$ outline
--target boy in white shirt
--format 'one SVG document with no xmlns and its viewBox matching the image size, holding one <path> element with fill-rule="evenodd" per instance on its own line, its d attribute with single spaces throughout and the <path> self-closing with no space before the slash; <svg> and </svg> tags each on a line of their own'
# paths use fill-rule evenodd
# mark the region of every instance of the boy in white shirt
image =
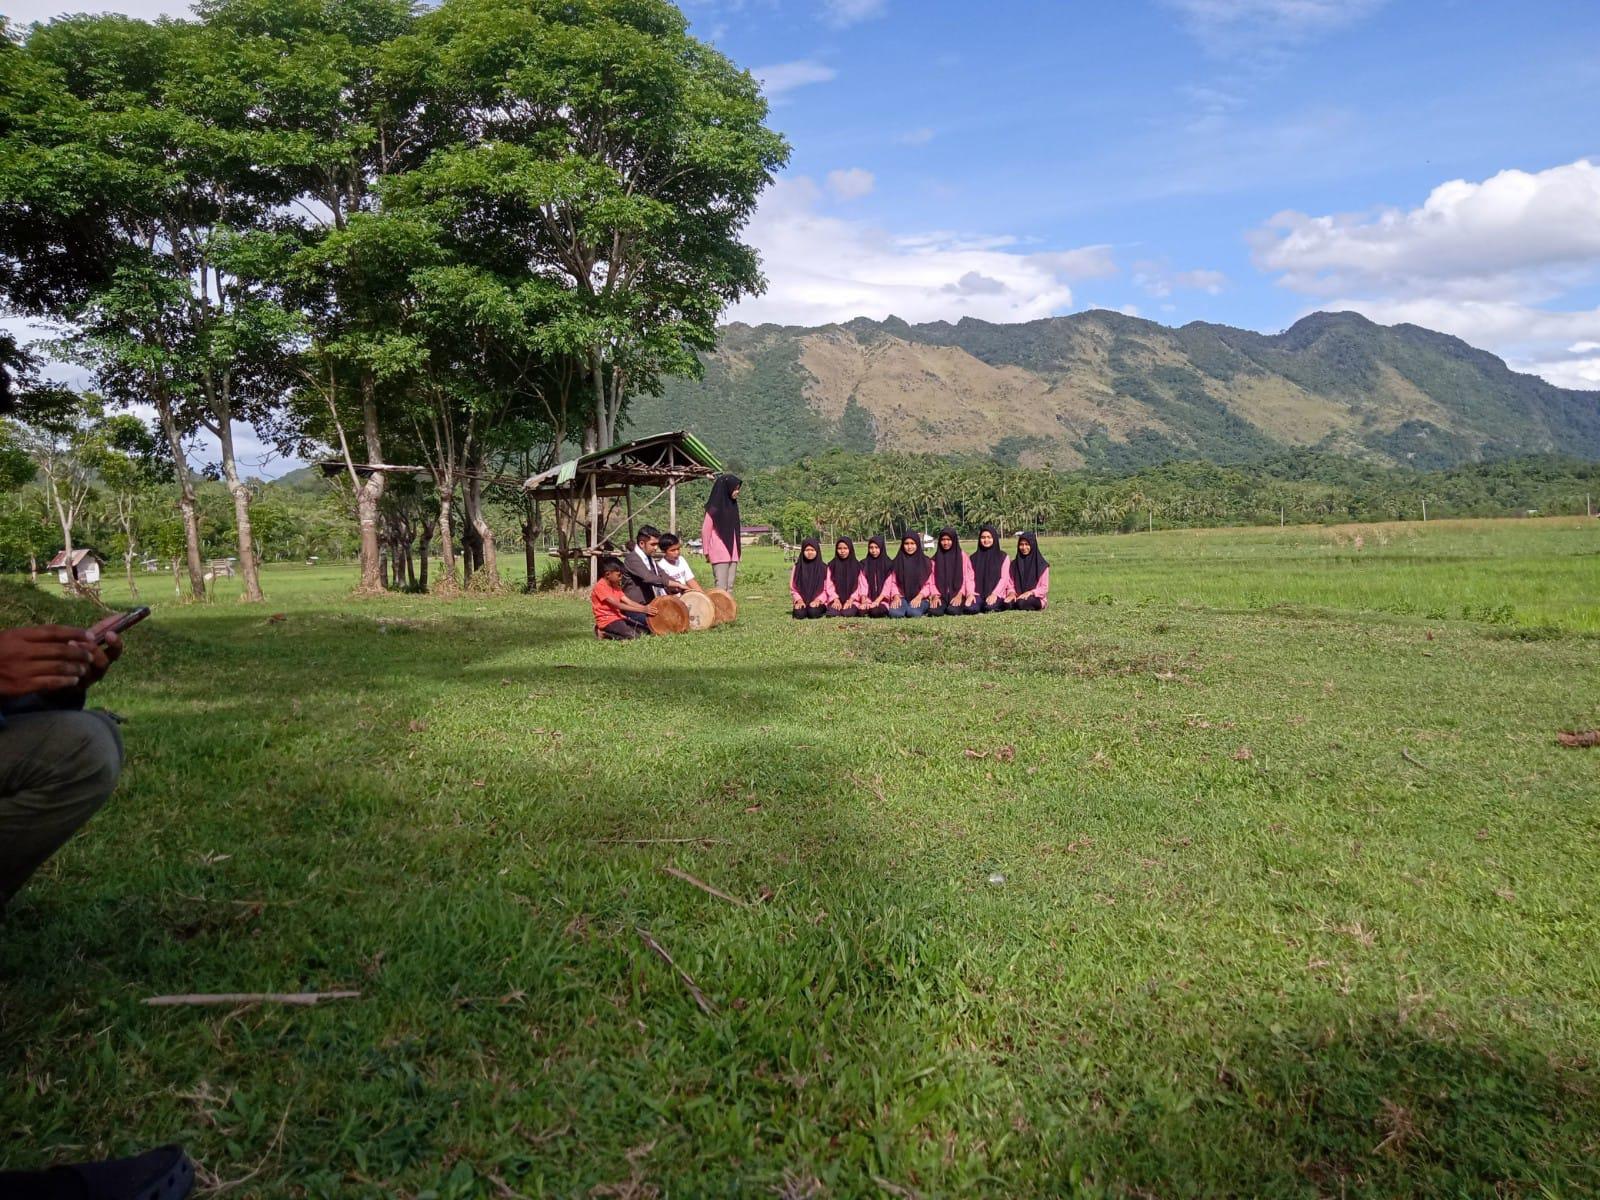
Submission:
<svg viewBox="0 0 1600 1200">
<path fill-rule="evenodd" d="M 694 574 L 692 567 L 682 555 L 682 547 L 681 540 L 677 535 L 668 533 L 660 536 L 658 548 L 662 556 L 657 565 L 657 571 L 692 591 L 703 591 Z"/>
</svg>

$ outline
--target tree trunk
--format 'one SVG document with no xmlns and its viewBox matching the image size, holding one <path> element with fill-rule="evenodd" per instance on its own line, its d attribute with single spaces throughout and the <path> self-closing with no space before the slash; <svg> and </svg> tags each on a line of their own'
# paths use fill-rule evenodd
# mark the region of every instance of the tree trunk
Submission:
<svg viewBox="0 0 1600 1200">
<path fill-rule="evenodd" d="M 444 577 L 440 590 L 442 594 L 452 594 L 460 590 L 455 551 L 452 512 L 454 497 L 454 479 L 448 469 L 444 474 L 444 481 L 438 485 L 439 505 L 436 526 L 441 543 L 441 558 Z"/>
<path fill-rule="evenodd" d="M 464 511 L 473 533 L 473 550 L 478 571 L 477 588 L 481 590 L 498 591 L 502 585 L 498 570 L 497 549 L 493 529 L 483 515 L 482 494 L 482 482 L 476 470 L 466 481 L 464 491 Z"/>
<path fill-rule="evenodd" d="M 231 420 L 225 412 L 219 413 L 218 432 L 225 483 L 234 503 L 238 555 L 243 584 L 242 602 L 257 603 L 264 601 L 260 583 L 249 511 L 251 500 L 249 489 L 239 478 L 233 443 Z"/>
<path fill-rule="evenodd" d="M 30 550 L 29 557 L 29 565 L 30 582 L 37 583 L 38 572 L 37 567 L 36 554 Z"/>
<path fill-rule="evenodd" d="M 131 597 L 135 601 L 139 600 L 139 596 L 132 567 L 134 552 L 130 549 L 124 553 L 125 563 L 125 574 Z"/>
<path fill-rule="evenodd" d="M 524 497 L 524 519 L 521 524 L 525 555 L 526 577 L 524 592 L 533 593 L 538 589 L 538 549 L 537 542 L 542 531 L 539 507 L 537 503 Z"/>
<path fill-rule="evenodd" d="M 192 478 L 172 410 L 170 398 L 159 389 L 155 397 L 159 420 L 167 441 L 179 487 L 179 505 L 184 527 L 188 568 L 192 597 L 197 600 L 204 600 L 206 596 L 203 565 L 201 559 L 197 507 Z"/>
<path fill-rule="evenodd" d="M 431 554 L 431 545 L 434 532 L 433 524 L 424 519 L 419 540 L 419 567 L 418 582 L 419 590 L 424 593 L 428 592 Z"/>
<path fill-rule="evenodd" d="M 359 589 L 364 593 L 382 588 L 377 566 L 379 503 L 385 489 L 386 477 L 382 472 L 373 471 L 361 481 L 356 491 L 361 543 L 360 555 L 361 577 Z M 362 380 L 362 424 L 368 464 L 383 462 L 374 381 L 369 374 L 364 374 Z"/>
</svg>

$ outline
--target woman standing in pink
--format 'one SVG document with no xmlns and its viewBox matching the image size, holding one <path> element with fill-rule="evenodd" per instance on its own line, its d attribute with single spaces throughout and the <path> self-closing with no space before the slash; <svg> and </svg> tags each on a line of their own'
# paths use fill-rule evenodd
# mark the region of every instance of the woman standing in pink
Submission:
<svg viewBox="0 0 1600 1200">
<path fill-rule="evenodd" d="M 713 483 L 702 527 L 702 550 L 712 567 L 715 587 L 732 593 L 741 553 L 741 522 L 738 499 L 742 481 L 737 476 L 725 473 L 717 476 Z"/>
<path fill-rule="evenodd" d="M 1049 588 L 1049 564 L 1038 550 L 1034 534 L 1026 532 L 1018 534 L 1017 555 L 1012 559 L 1009 570 L 1011 607 L 1018 610 L 1041 611 L 1046 607 Z"/>
</svg>

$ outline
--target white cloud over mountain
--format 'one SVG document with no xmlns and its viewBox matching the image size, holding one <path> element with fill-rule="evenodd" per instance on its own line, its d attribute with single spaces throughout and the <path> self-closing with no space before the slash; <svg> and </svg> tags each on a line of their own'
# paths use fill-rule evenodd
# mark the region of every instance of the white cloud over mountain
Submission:
<svg viewBox="0 0 1600 1200">
<path fill-rule="evenodd" d="M 885 15 L 888 7 L 888 0 L 823 0 L 822 9 L 824 20 L 835 27 L 843 28 Z"/>
<path fill-rule="evenodd" d="M 1226 58 L 1248 53 L 1259 54 L 1282 50 L 1359 22 L 1384 5 L 1388 0 L 1166 0 L 1183 17 L 1185 24 L 1208 52 Z"/>
<path fill-rule="evenodd" d="M 1538 172 L 1507 170 L 1481 181 L 1454 180 L 1438 185 L 1416 209 L 1386 208 L 1367 213 L 1312 216 L 1297 212 L 1279 213 L 1250 235 L 1256 263 L 1288 288 L 1317 300 L 1317 307 L 1354 309 L 1385 323 L 1406 321 L 1448 332 L 1500 354 L 1519 369 L 1532 370 L 1564 386 L 1593 387 L 1600 383 L 1600 311 L 1577 301 L 1576 293 L 1600 283 L 1600 165 L 1582 159 Z"/>
<path fill-rule="evenodd" d="M 840 199 L 856 199 L 871 194 L 875 187 L 876 181 L 872 172 L 859 168 L 830 171 L 827 176 L 828 188 Z"/>
<path fill-rule="evenodd" d="M 804 59 L 753 68 L 752 73 L 769 99 L 775 99 L 797 88 L 829 82 L 837 78 L 837 70 L 815 59 Z"/>
<path fill-rule="evenodd" d="M 826 210 L 827 193 L 812 178 L 801 176 L 781 180 L 766 193 L 745 237 L 760 249 L 770 290 L 764 295 L 743 300 L 728 316 L 734 320 L 808 325 L 844 321 L 860 316 L 882 319 L 892 314 L 914 322 L 972 316 L 999 322 L 1037 319 L 1063 311 L 1072 305 L 1071 280 L 1106 276 L 1117 270 L 1108 247 L 1098 246 L 1059 251 L 1024 250 L 1016 237 L 968 236 L 945 231 L 901 235 L 864 221 L 842 219 Z"/>
</svg>

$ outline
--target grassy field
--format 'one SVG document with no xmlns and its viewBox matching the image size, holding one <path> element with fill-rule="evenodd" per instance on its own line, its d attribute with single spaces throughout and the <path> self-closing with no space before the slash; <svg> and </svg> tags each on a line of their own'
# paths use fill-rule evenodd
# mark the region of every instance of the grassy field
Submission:
<svg viewBox="0 0 1600 1200">
<path fill-rule="evenodd" d="M 1556 731 L 1600 726 L 1600 522 L 1553 520 L 1157 534 L 1046 543 L 1055 589 L 1049 612 L 947 621 L 792 623 L 776 557 L 748 563 L 736 627 L 627 645 L 596 644 L 580 597 L 346 598 L 350 568 L 269 570 L 267 607 L 174 605 L 169 581 L 145 577 L 159 607 L 98 699 L 125 715 L 130 764 L 118 797 L 18 900 L 0 937 L 0 1164 L 185 1140 L 215 1191 L 241 1196 L 1588 1196 L 1600 1191 L 1600 752 L 1561 749 Z M 156 993 L 344 989 L 362 997 L 313 1008 L 147 1009 Z M 0 598 L 9 621 L 44 605 L 13 585 Z M 647 933 L 699 988 L 709 1008 L 645 943 Z M 743 904 L 702 892 L 666 869 L 690 873 Z"/>
</svg>

